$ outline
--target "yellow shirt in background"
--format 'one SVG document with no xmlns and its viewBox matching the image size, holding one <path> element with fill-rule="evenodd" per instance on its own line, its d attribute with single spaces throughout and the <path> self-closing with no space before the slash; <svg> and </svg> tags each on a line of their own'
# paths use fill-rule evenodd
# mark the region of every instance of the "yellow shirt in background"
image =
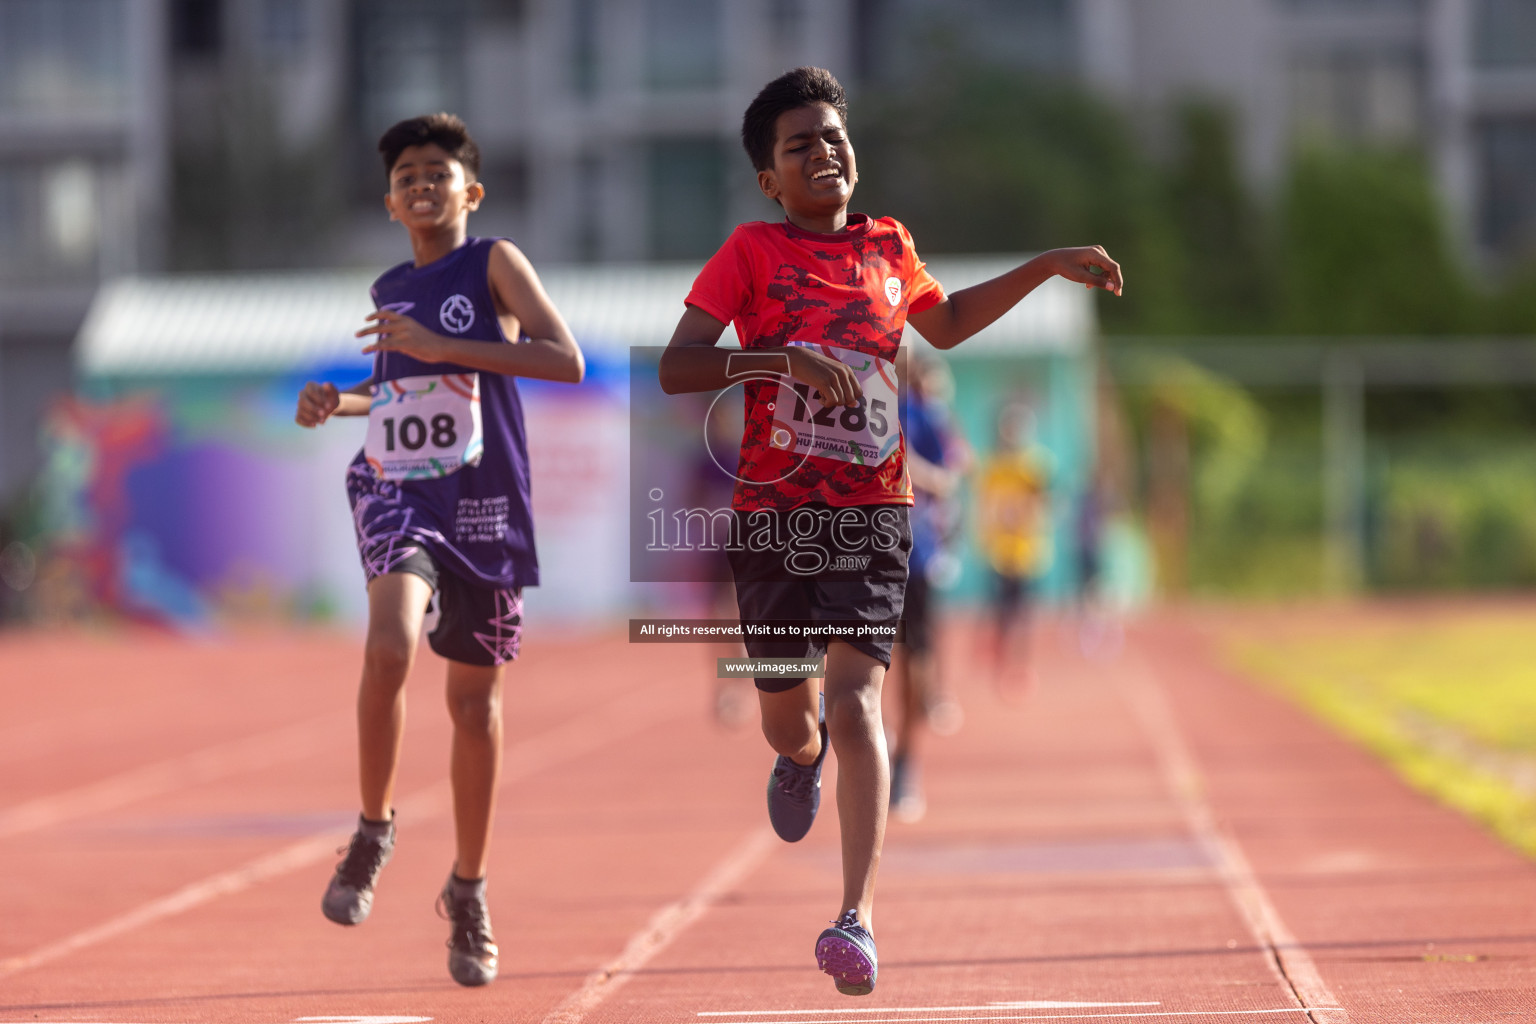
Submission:
<svg viewBox="0 0 1536 1024">
<path fill-rule="evenodd" d="M 1049 514 L 1048 471 L 1042 453 L 1019 450 L 992 453 L 983 464 L 977 480 L 980 543 L 983 553 L 991 567 L 1001 575 L 1016 577 L 1033 577 L 1045 570 L 1051 555 Z"/>
</svg>

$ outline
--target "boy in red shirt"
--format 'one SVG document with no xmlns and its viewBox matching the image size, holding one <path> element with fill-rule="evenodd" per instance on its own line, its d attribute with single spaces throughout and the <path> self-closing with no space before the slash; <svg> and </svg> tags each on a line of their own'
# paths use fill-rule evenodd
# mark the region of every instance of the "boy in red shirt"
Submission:
<svg viewBox="0 0 1536 1024">
<path fill-rule="evenodd" d="M 911 538 L 907 512 L 913 501 L 898 418 L 894 360 L 908 320 L 930 343 L 947 350 L 989 325 L 1044 281 L 1056 275 L 1120 294 L 1120 269 L 1099 246 L 1050 251 L 993 280 L 948 296 L 927 272 L 902 224 L 846 211 L 858 175 L 846 125 L 846 94 L 831 73 L 802 66 L 764 86 L 743 117 L 742 138 L 764 194 L 784 208 L 784 222 L 741 224 L 700 273 L 660 366 L 660 382 L 667 394 L 719 390 L 745 381 L 746 419 L 733 502 L 735 524 L 728 550 L 743 624 L 797 619 L 839 628 L 894 624 L 901 616 Z M 846 995 L 871 993 L 878 973 L 871 904 L 887 815 L 889 768 L 880 711 L 880 688 L 890 661 L 891 640 L 869 630 L 850 639 L 746 639 L 749 656 L 811 658 L 825 652 L 825 698 L 803 678 L 759 677 L 757 681 L 764 734 L 778 755 L 768 786 L 769 818 L 780 837 L 795 842 L 808 832 L 819 805 L 821 768 L 829 745 L 838 752 L 843 888 L 838 917 L 816 940 L 816 961 Z M 734 321 L 743 352 L 715 348 L 726 326 Z"/>
</svg>

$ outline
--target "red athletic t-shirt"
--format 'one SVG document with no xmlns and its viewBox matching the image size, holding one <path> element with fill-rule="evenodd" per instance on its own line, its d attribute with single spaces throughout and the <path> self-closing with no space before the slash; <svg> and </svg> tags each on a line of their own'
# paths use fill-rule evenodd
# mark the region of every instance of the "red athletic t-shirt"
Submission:
<svg viewBox="0 0 1536 1024">
<path fill-rule="evenodd" d="M 823 409 L 813 396 L 808 402 L 780 401 L 787 393 L 775 382 L 756 380 L 745 384 L 746 416 L 733 507 L 740 510 L 794 507 L 815 501 L 830 505 L 913 504 L 894 398 L 893 365 L 908 314 L 923 311 L 944 300 L 943 288 L 928 274 L 905 227 L 893 219 L 852 214 L 845 231 L 834 234 L 812 233 L 785 222 L 741 224 L 703 268 L 685 301 L 723 322 L 734 323 L 743 350 L 807 343 L 871 376 L 863 382 L 866 398 L 859 409 Z M 831 449 L 839 455 L 816 454 Z"/>
</svg>

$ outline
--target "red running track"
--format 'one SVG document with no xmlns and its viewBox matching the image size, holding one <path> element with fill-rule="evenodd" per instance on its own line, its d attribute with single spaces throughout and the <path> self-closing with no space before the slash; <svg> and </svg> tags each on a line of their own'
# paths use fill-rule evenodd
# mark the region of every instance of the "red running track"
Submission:
<svg viewBox="0 0 1536 1024">
<path fill-rule="evenodd" d="M 620 633 L 531 637 L 509 687 L 507 777 L 498 811 L 489 898 L 503 955 L 501 980 L 485 989 L 462 990 L 446 976 L 445 929 L 432 904 L 452 859 L 440 662 L 425 654 L 409 685 L 411 706 L 400 790 L 400 842 L 367 924 L 344 930 L 319 915 L 319 898 L 356 812 L 350 710 L 359 654 L 355 638 L 320 632 L 257 632 L 197 642 L 147 634 L 7 634 L 0 647 L 0 1022 L 148 1022 L 454 1021 L 885 1024 L 898 1021 L 1425 1022 L 1536 1020 L 1534 867 L 1462 819 L 1406 790 L 1379 765 L 1277 699 L 1220 669 L 1197 619 L 1182 615 L 1142 625 L 1114 661 L 1084 660 L 1061 628 L 1043 637 L 1037 684 L 1022 700 L 1000 700 L 966 656 L 979 646 L 963 623 L 946 636 L 965 729 L 931 745 L 928 817 L 914 825 L 891 824 L 875 921 L 883 962 L 875 995 L 843 998 L 813 966 L 813 939 L 838 908 L 836 813 L 830 795 L 809 838 L 789 847 L 767 832 L 762 793 L 771 756 L 755 729 L 724 731 L 707 716 L 711 649 L 625 643 Z"/>
</svg>

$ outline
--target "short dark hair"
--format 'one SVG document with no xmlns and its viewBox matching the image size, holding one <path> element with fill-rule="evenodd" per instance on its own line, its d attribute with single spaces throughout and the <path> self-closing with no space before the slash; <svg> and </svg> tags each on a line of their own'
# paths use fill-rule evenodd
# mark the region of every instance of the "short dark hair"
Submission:
<svg viewBox="0 0 1536 1024">
<path fill-rule="evenodd" d="M 408 147 L 436 144 L 462 165 L 470 182 L 478 180 L 480 165 L 479 149 L 461 118 L 453 114 L 441 112 L 402 120 L 389 128 L 379 140 L 378 150 L 382 157 L 387 177 L 404 151 Z"/>
<path fill-rule="evenodd" d="M 770 169 L 772 165 L 778 119 L 785 112 L 820 102 L 832 106 L 846 125 L 847 119 L 847 100 L 845 90 L 829 70 L 817 67 L 801 66 L 787 72 L 766 85 L 751 103 L 744 114 L 741 131 L 742 143 L 755 169 L 759 171 Z"/>
</svg>

